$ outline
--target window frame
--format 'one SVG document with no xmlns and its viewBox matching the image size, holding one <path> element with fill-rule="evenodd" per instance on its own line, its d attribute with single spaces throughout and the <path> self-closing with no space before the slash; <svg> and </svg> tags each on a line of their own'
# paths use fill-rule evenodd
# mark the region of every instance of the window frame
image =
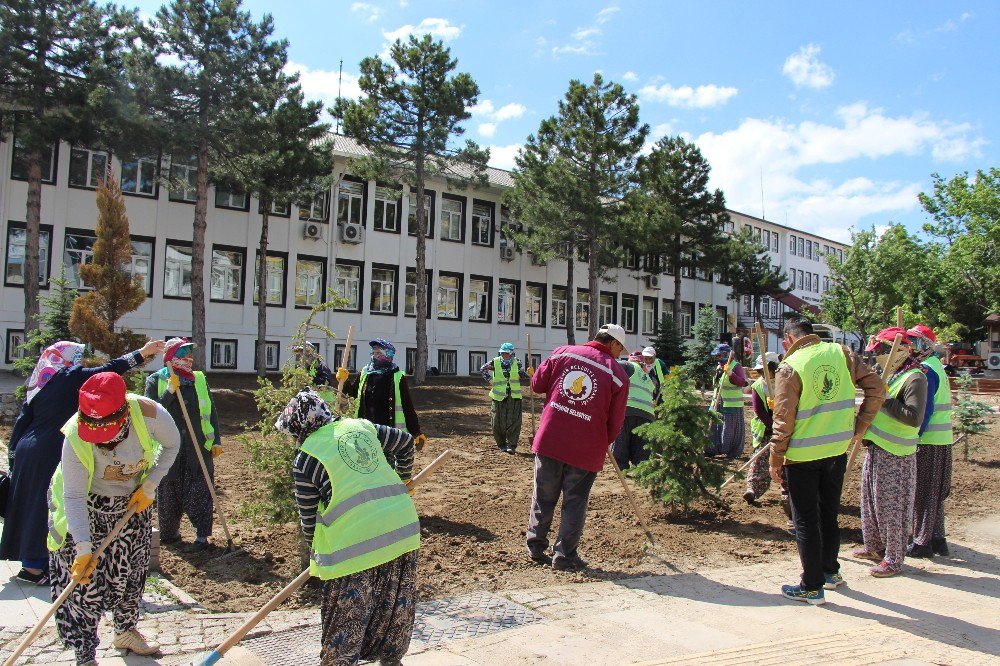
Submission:
<svg viewBox="0 0 1000 666">
<path fill-rule="evenodd" d="M 48 290 L 50 284 L 51 274 L 52 252 L 54 229 L 53 225 L 47 224 L 39 224 L 39 246 L 40 252 L 42 247 L 42 236 L 48 233 L 48 243 L 44 263 L 39 258 L 40 277 L 39 290 Z M 17 229 L 25 230 L 25 243 L 26 245 L 27 227 L 26 223 L 14 220 L 8 220 L 5 239 L 4 274 L 4 286 L 24 289 L 24 261 L 21 262 L 21 283 L 11 282 L 9 276 L 11 237 L 11 231 Z M 42 273 L 44 267 L 44 275 Z"/>
<path fill-rule="evenodd" d="M 574 306 L 574 324 L 575 330 L 589 330 L 590 317 L 593 315 L 589 310 L 589 288 L 576 287 Z M 586 322 L 582 327 L 580 324 L 580 312 L 582 308 L 586 308 Z"/>
<path fill-rule="evenodd" d="M 349 312 L 362 313 L 365 300 L 365 279 L 364 262 L 359 260 L 344 259 L 338 258 L 334 263 L 333 289 L 336 294 L 340 295 L 338 291 L 338 281 L 337 268 L 341 266 L 358 268 L 358 301 L 357 306 L 353 308 L 349 307 L 335 308 L 334 311 L 341 312 Z"/>
<path fill-rule="evenodd" d="M 549 298 L 551 304 L 550 311 L 553 318 L 557 313 L 556 303 L 562 303 L 562 322 L 558 323 L 555 321 L 548 322 L 550 327 L 556 329 L 564 329 L 567 325 L 569 315 L 568 308 L 568 291 L 566 285 L 552 285 Z M 557 290 L 561 290 L 563 295 L 563 299 L 556 299 L 556 294 Z"/>
<path fill-rule="evenodd" d="M 274 207 L 281 204 L 273 200 L 271 204 L 271 209 L 268 213 L 268 218 L 270 219 L 276 217 L 278 218 L 289 219 L 291 215 L 292 204 L 288 203 L 284 204 L 286 209 L 284 213 L 275 211 Z M 257 214 L 263 216 L 263 202 L 258 199 L 258 203 Z"/>
<path fill-rule="evenodd" d="M 91 259 L 93 254 L 93 245 L 97 242 L 96 230 L 91 230 L 80 228 L 67 227 L 64 231 L 63 246 L 63 255 L 62 266 L 67 267 L 71 264 L 67 259 L 68 245 L 68 240 L 70 236 L 92 238 L 93 242 L 90 250 L 82 250 L 88 252 Z M 71 287 L 79 292 L 86 292 L 92 290 L 92 287 L 82 284 L 82 277 L 77 270 L 77 283 Z M 80 266 L 90 262 L 81 261 Z M 71 251 L 79 251 L 75 249 Z"/>
<path fill-rule="evenodd" d="M 169 250 L 170 246 L 183 247 L 193 251 L 193 245 L 191 241 L 168 239 L 165 240 L 165 248 L 164 273 L 161 290 L 163 299 L 184 300 L 190 300 L 191 296 L 183 296 L 167 295 L 166 290 L 167 283 L 166 276 L 166 271 L 167 267 Z M 190 264 L 193 265 L 193 257 Z"/>
<path fill-rule="evenodd" d="M 542 282 L 526 281 L 524 291 L 524 302 L 525 306 L 524 317 L 524 323 L 525 327 L 542 328 L 546 327 L 547 313 L 547 284 Z M 528 296 L 528 289 L 531 287 L 536 287 L 541 289 L 541 297 L 540 318 L 538 323 L 533 323 L 529 320 L 528 313 L 528 307 L 529 303 Z"/>
<path fill-rule="evenodd" d="M 425 238 L 430 239 L 434 239 L 435 223 L 436 199 L 437 191 L 424 188 L 424 193 L 426 205 L 429 207 L 429 215 L 426 216 L 425 223 L 426 227 L 425 232 Z M 415 238 L 417 235 L 416 231 L 410 231 L 409 226 L 409 217 L 412 207 L 414 214 L 414 224 L 416 224 L 416 218 L 415 216 L 416 206 L 411 204 L 411 199 L 408 195 L 407 200 L 407 235 Z M 413 195 L 413 200 L 415 203 L 416 192 L 416 188 L 411 186 L 409 195 Z"/>
<path fill-rule="evenodd" d="M 473 198 L 472 202 L 471 225 L 470 233 L 471 237 L 471 243 L 473 246 L 495 248 L 495 242 L 497 225 L 496 220 L 496 206 L 495 202 Z M 484 243 L 477 240 L 477 215 L 475 211 L 476 206 L 482 206 L 489 209 L 489 228 L 487 231 L 489 241 Z"/>
<path fill-rule="evenodd" d="M 222 244 L 212 244 L 211 249 L 209 268 L 209 302 L 224 304 L 242 304 L 245 299 L 245 288 L 247 280 L 247 248 Z M 236 253 L 242 256 L 240 276 L 239 294 L 237 299 L 216 298 L 211 296 L 212 288 L 211 281 L 215 266 L 215 251 Z"/>
<path fill-rule="evenodd" d="M 346 367 L 349 372 L 357 372 L 357 360 L 358 344 L 351 344 L 350 353 L 348 365 Z M 334 344 L 334 354 L 333 359 L 335 368 L 340 368 L 342 363 L 342 355 L 346 348 L 346 344 Z"/>
<path fill-rule="evenodd" d="M 496 304 L 496 321 L 498 325 L 512 325 L 516 326 L 520 324 L 520 306 L 522 297 L 520 286 L 520 280 L 509 278 L 499 278 L 497 285 L 496 294 L 497 299 Z M 505 285 L 514 287 L 514 294 L 513 305 L 511 309 L 513 316 L 513 321 L 503 320 L 500 317 L 500 301 L 501 287 Z"/>
<path fill-rule="evenodd" d="M 212 338 L 210 344 L 210 369 L 221 369 L 234 370 L 238 368 L 238 339 L 234 338 Z M 233 347 L 233 361 L 232 365 L 227 365 L 216 363 L 216 343 L 232 343 Z"/>
<path fill-rule="evenodd" d="M 679 318 L 675 319 L 679 336 L 690 339 L 694 339 L 694 331 L 698 309 L 695 306 L 695 302 L 682 301 L 681 306 L 681 311 L 679 314 Z M 683 323 L 686 316 L 689 320 L 687 333 L 685 336 Z"/>
<path fill-rule="evenodd" d="M 411 270 L 416 276 L 416 268 L 407 266 L 404 272 L 403 309 L 404 317 L 412 318 L 416 319 L 416 282 L 412 283 L 414 286 L 414 314 L 406 313 L 406 303 L 407 295 L 406 291 L 410 283 L 407 280 L 407 275 Z M 436 295 L 436 290 L 432 291 L 434 288 L 433 273 L 432 269 L 425 268 L 428 296 L 426 299 L 427 311 L 426 318 L 430 319 L 433 311 L 432 306 L 433 299 L 431 296 L 432 293 Z"/>
<path fill-rule="evenodd" d="M 249 212 L 251 196 L 248 192 L 239 192 L 234 189 L 226 189 L 222 186 L 218 184 L 214 184 L 213 206 L 218 209 L 242 212 Z M 239 195 L 244 197 L 244 206 L 236 206 L 231 204 L 220 204 L 219 199 L 220 195 L 224 195 L 228 196 L 230 203 L 234 195 Z"/>
<path fill-rule="evenodd" d="M 440 222 L 440 228 L 442 235 L 438 238 L 442 241 L 464 244 L 466 239 L 466 232 L 468 209 L 466 197 L 445 192 L 442 195 L 442 206 L 438 216 L 443 215 L 446 211 L 444 205 L 444 201 L 452 201 L 460 204 L 461 208 L 459 219 L 459 238 L 456 239 L 447 237 L 443 235 L 444 227 L 443 221 Z M 454 215 L 450 211 L 449 216 Z"/>
<path fill-rule="evenodd" d="M 172 202 L 190 204 L 197 204 L 197 176 L 198 169 L 197 156 L 187 157 L 188 163 L 184 164 L 179 164 L 175 162 L 173 154 L 170 158 L 168 193 L 168 200 Z M 194 185 L 188 184 L 184 189 L 185 194 L 187 189 L 193 187 L 194 193 L 194 197 L 189 199 L 176 196 L 173 183 L 180 180 L 174 177 L 174 169 L 185 169 L 186 176 L 190 181 L 190 173 L 193 168 L 195 175 L 195 181 Z"/>
<path fill-rule="evenodd" d="M 154 200 L 158 199 L 160 186 L 160 177 L 162 166 L 162 155 L 158 154 L 155 156 L 138 156 L 133 159 L 126 160 L 120 157 L 119 183 L 122 188 L 123 195 Z M 142 182 L 142 171 L 141 167 L 144 162 L 151 162 L 153 166 L 153 171 L 152 182 L 153 188 L 151 193 L 147 193 L 140 191 L 134 191 L 126 190 L 122 185 L 124 182 L 124 171 L 127 165 L 134 163 L 136 166 L 136 184 L 138 188 Z"/>
<path fill-rule="evenodd" d="M 55 141 L 50 148 L 50 165 L 48 179 L 43 172 L 41 183 L 47 185 L 57 185 L 59 153 L 60 141 Z M 10 179 L 25 182 L 29 181 L 27 172 L 23 177 L 15 174 L 15 169 L 19 164 L 19 151 L 25 150 L 18 145 L 19 141 L 15 130 L 14 136 L 12 140 L 10 168 Z M 28 168 L 27 156 L 25 156 L 23 162 L 25 170 Z"/>
<path fill-rule="evenodd" d="M 601 315 L 603 311 L 603 306 L 601 299 L 605 297 L 611 297 L 611 311 L 612 317 L 610 322 L 604 320 L 599 316 L 598 323 L 599 326 L 609 323 L 618 324 L 618 298 L 616 292 L 604 291 L 599 291 L 599 297 L 598 301 L 599 311 L 598 315 Z"/>
<path fill-rule="evenodd" d="M 468 281 L 469 292 L 466 301 L 466 310 L 468 314 L 468 321 L 471 323 L 493 323 L 493 303 L 492 299 L 495 293 L 494 288 L 494 280 L 492 276 L 487 276 L 474 274 L 470 274 Z M 486 286 L 484 314 L 476 318 L 472 318 L 472 280 L 485 282 Z"/>
<path fill-rule="evenodd" d="M 343 174 L 337 185 L 337 211 L 336 224 L 360 224 L 364 229 L 367 225 L 367 208 L 369 192 L 368 181 L 358 177 L 348 174 Z M 360 205 L 360 221 L 355 221 L 350 219 L 350 203 L 348 209 L 348 213 L 345 219 L 341 219 L 341 201 L 345 198 L 349 200 L 359 196 L 353 193 L 344 193 L 343 186 L 344 182 L 357 184 L 361 184 Z"/>
<path fill-rule="evenodd" d="M 404 349 L 404 373 L 412 375 L 415 369 L 417 361 L 417 349 L 414 347 L 408 347 Z"/>
<path fill-rule="evenodd" d="M 457 349 L 438 349 L 438 370 L 441 375 L 451 376 L 455 376 L 458 374 L 457 369 Z M 449 355 L 452 359 L 454 364 L 454 369 L 448 373 L 443 369 L 444 363 L 445 355 Z"/>
<path fill-rule="evenodd" d="M 369 276 L 370 295 L 368 312 L 373 315 L 384 316 L 397 316 L 398 312 L 399 292 L 399 266 L 390 264 L 376 263 L 373 262 L 370 267 Z M 372 300 L 375 296 L 374 273 L 377 270 L 387 270 L 392 272 L 392 286 L 391 311 L 378 311 L 373 308 Z"/>
<path fill-rule="evenodd" d="M 72 189 L 97 190 L 97 184 L 88 185 L 95 177 L 93 170 L 93 158 L 95 154 L 103 155 L 106 161 L 104 170 L 106 174 L 112 163 L 112 154 L 108 151 L 98 150 L 84 147 L 71 145 L 70 150 L 70 159 L 69 170 L 67 174 L 67 186 Z M 75 153 L 81 151 L 87 153 L 87 185 L 74 184 L 72 180 L 73 158 Z"/>
<path fill-rule="evenodd" d="M 489 354 L 487 351 L 471 350 L 468 352 L 469 362 L 469 376 L 480 376 L 480 368 L 489 361 Z M 474 355 L 482 355 L 482 359 L 481 363 L 474 359 Z"/>
<path fill-rule="evenodd" d="M 148 273 L 149 281 L 149 285 L 146 293 L 148 298 L 152 298 L 153 294 L 153 286 L 155 271 L 156 238 L 152 236 L 134 235 L 130 235 L 130 239 L 132 246 L 137 242 L 150 244 L 149 264 L 149 269 Z M 141 255 L 135 255 L 133 246 L 133 253 L 130 256 L 131 260 L 130 269 L 132 277 L 135 278 L 134 267 L 134 258 Z"/>
<path fill-rule="evenodd" d="M 303 205 L 304 202 L 296 204 L 298 220 L 305 222 L 313 222 L 328 223 L 330 216 L 330 191 L 326 189 L 309 198 L 308 205 Z M 322 217 L 313 217 L 313 212 L 317 201 L 322 201 Z"/>
<path fill-rule="evenodd" d="M 327 258 L 319 256 L 303 254 L 297 254 L 296 259 L 294 308 L 299 309 L 304 309 L 308 310 L 325 301 L 327 292 Z M 319 299 L 318 303 L 311 305 L 310 304 L 302 305 L 298 304 L 298 280 L 299 276 L 298 267 L 299 262 L 304 260 L 313 263 L 317 263 L 321 266 L 320 275 L 320 280 Z"/>
<path fill-rule="evenodd" d="M 648 336 L 655 335 L 656 327 L 658 320 L 658 316 L 659 298 L 654 296 L 642 296 L 638 302 L 639 310 L 639 318 L 637 323 L 640 335 Z M 647 301 L 652 303 L 651 320 L 651 327 L 647 330 L 645 326 L 646 322 L 645 320 L 646 314 L 650 310 L 645 307 L 647 305 Z"/>
<path fill-rule="evenodd" d="M 267 258 L 280 258 L 282 261 L 282 272 L 281 295 L 280 303 L 273 303 L 267 302 L 265 307 L 272 307 L 285 308 L 287 304 L 287 297 L 289 253 L 281 251 L 275 251 L 267 250 Z M 251 303 L 256 306 L 257 285 L 256 283 L 258 271 L 257 270 L 257 263 L 260 259 L 260 252 L 258 248 L 255 252 L 254 283 L 253 293 L 251 297 Z M 265 280 L 267 276 L 267 270 L 265 267 Z"/>
<path fill-rule="evenodd" d="M 619 320 L 626 333 L 633 334 L 637 333 L 638 327 L 638 294 L 626 294 L 624 292 L 619 300 Z M 630 300 L 631 302 L 631 319 L 632 323 L 631 327 L 625 325 L 626 322 L 625 311 L 627 307 L 626 302 Z"/>
<path fill-rule="evenodd" d="M 727 332 L 728 322 L 728 306 L 715 306 L 715 310 L 718 321 L 719 328 L 718 329 L 718 339 L 722 340 Z"/>
<path fill-rule="evenodd" d="M 402 206 L 402 186 L 380 185 L 376 180 L 373 202 L 373 230 L 385 233 L 393 233 L 401 236 Z M 394 223 L 396 229 L 386 229 L 381 223 L 384 219 L 385 202 L 390 201 L 380 196 L 380 190 L 384 191 L 388 190 L 397 192 L 397 197 L 391 202 L 395 205 L 396 211 Z M 383 202 L 383 215 L 381 221 L 378 214 L 379 206 L 379 202 Z"/>
<path fill-rule="evenodd" d="M 439 271 L 437 280 L 434 291 L 435 295 L 435 318 L 439 320 L 448 321 L 463 321 L 464 291 L 464 275 L 460 273 L 448 271 Z M 454 317 L 440 315 L 440 287 L 442 277 L 457 278 L 457 311 Z"/>
<path fill-rule="evenodd" d="M 11 328 L 6 329 L 5 342 L 5 364 L 12 365 L 15 361 L 20 360 L 26 356 L 26 351 L 22 350 L 17 356 L 12 355 L 12 352 L 25 343 L 25 333 L 23 329 L 18 329 Z M 16 336 L 20 336 L 21 342 L 12 344 L 12 334 Z"/>
<path fill-rule="evenodd" d="M 279 341 L 269 340 L 264 340 L 265 350 L 265 372 L 277 372 L 280 368 L 280 351 L 281 347 Z M 272 348 L 276 350 L 275 364 L 271 365 L 267 363 L 267 348 Z M 255 372 L 258 370 L 256 350 L 260 342 L 259 340 L 255 340 L 255 350 L 253 368 Z"/>
</svg>

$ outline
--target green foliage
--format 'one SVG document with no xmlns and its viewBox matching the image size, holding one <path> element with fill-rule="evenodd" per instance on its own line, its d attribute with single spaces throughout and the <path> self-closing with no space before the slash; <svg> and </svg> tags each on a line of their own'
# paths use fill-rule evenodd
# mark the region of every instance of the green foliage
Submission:
<svg viewBox="0 0 1000 666">
<path fill-rule="evenodd" d="M 637 429 L 637 433 L 643 437 L 651 454 L 649 459 L 632 468 L 630 474 L 640 486 L 648 488 L 653 499 L 671 505 L 682 504 L 686 510 L 692 501 L 700 497 L 717 498 L 710 488 L 717 492 L 724 479 L 725 469 L 723 465 L 706 457 L 704 452 L 710 443 L 708 435 L 711 424 L 721 417 L 706 409 L 702 400 L 696 395 L 690 367 L 686 364 L 676 369 L 665 379 L 662 404 L 658 410 L 658 419 Z"/>
<path fill-rule="evenodd" d="M 14 370 L 23 376 L 29 376 L 38 360 L 38 356 L 41 350 L 59 341 L 78 341 L 69 329 L 69 321 L 74 301 L 77 297 L 78 291 L 70 285 L 65 275 L 65 266 L 62 266 L 59 278 L 50 278 L 49 295 L 41 298 L 43 308 L 39 320 L 39 329 L 27 332 L 24 344 L 19 348 L 25 356 L 14 362 Z M 26 388 L 22 385 L 19 390 L 26 394 Z M 18 399 L 24 399 L 21 394 Z"/>
<path fill-rule="evenodd" d="M 649 343 L 657 350 L 657 357 L 665 362 L 668 368 L 681 364 L 684 360 L 684 346 L 672 316 L 668 314 L 663 314 L 656 328 L 655 336 Z"/>
<path fill-rule="evenodd" d="M 505 196 L 513 216 L 527 227 L 523 232 L 512 231 L 510 236 L 541 259 L 567 258 L 567 309 L 575 313 L 574 257 L 578 255 L 588 266 L 589 313 L 598 313 L 599 278 L 607 269 L 618 265 L 624 242 L 634 237 L 635 223 L 627 202 L 635 188 L 635 164 L 650 128 L 639 122 L 639 109 L 635 95 L 627 94 L 619 84 L 608 82 L 597 72 L 590 85 L 572 79 L 556 115 L 542 121 L 536 134 L 529 137 L 516 159 L 517 167 L 513 174 L 515 185 Z M 567 317 L 567 343 L 574 344 L 575 328 L 573 317 Z M 593 315 L 589 319 L 589 339 L 595 337 L 600 322 Z"/>
<path fill-rule="evenodd" d="M 716 360 L 711 357 L 711 353 L 718 343 L 718 313 L 710 303 L 703 306 L 698 312 L 698 318 L 693 328 L 694 338 L 693 343 L 687 346 L 685 354 L 686 361 L 685 366 L 691 379 L 693 379 L 698 388 L 703 390 L 712 387 L 714 374 L 717 364 Z"/>
<path fill-rule="evenodd" d="M 733 287 L 729 297 L 739 302 L 741 296 L 751 296 L 753 300 L 753 312 L 760 314 L 760 299 L 787 293 L 786 285 L 788 278 L 780 268 L 773 267 L 770 253 L 753 234 L 751 227 L 745 225 L 739 233 L 729 239 L 727 246 L 728 265 L 725 271 L 727 282 Z"/>
<path fill-rule="evenodd" d="M 92 259 L 79 267 L 80 275 L 91 289 L 75 300 L 69 324 L 74 334 L 93 349 L 114 358 L 140 345 L 145 338 L 128 329 L 114 330 L 118 320 L 139 307 L 146 300 L 146 290 L 139 276 L 133 276 L 126 267 L 130 265 L 132 248 L 125 202 L 118 182 L 109 174 L 99 182 L 96 194 L 98 213 Z"/>
<path fill-rule="evenodd" d="M 993 417 L 993 411 L 991 406 L 972 397 L 971 390 L 975 380 L 966 373 L 955 378 L 959 388 L 957 400 L 952 413 L 952 423 L 953 431 L 963 443 L 963 459 L 967 461 L 970 453 L 977 449 L 969 442 L 969 436 L 983 433 L 987 431 L 987 421 Z"/>
<path fill-rule="evenodd" d="M 458 63 L 441 41 L 433 41 L 429 34 L 420 38 L 410 35 L 406 42 L 398 40 L 390 47 L 388 63 L 376 55 L 361 60 L 359 82 L 363 97 L 354 101 L 339 98 L 333 114 L 343 120 L 343 132 L 369 151 L 368 156 L 351 160 L 350 167 L 358 175 L 385 183 L 403 183 L 415 188 L 416 230 L 416 341 L 417 355 L 414 379 L 418 384 L 426 377 L 428 346 L 426 324 L 427 303 L 426 254 L 425 184 L 429 178 L 444 178 L 453 186 L 485 186 L 489 151 L 468 140 L 460 149 L 451 144 L 465 132 L 459 123 L 472 115 L 469 110 L 478 101 L 479 87 L 468 73 L 453 73 Z"/>
</svg>

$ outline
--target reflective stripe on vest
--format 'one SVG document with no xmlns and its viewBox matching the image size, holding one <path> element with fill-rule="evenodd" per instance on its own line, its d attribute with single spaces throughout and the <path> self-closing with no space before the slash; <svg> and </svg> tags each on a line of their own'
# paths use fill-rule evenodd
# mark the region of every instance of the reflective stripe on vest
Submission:
<svg viewBox="0 0 1000 666">
<path fill-rule="evenodd" d="M 662 365 L 664 363 L 658 358 L 654 357 L 653 364 L 653 369 L 657 379 L 657 384 L 655 394 L 656 399 L 654 403 L 658 404 L 662 399 L 662 395 L 665 378 Z"/>
<path fill-rule="evenodd" d="M 203 445 L 206 450 L 211 451 L 215 441 L 215 430 L 211 423 L 211 417 L 213 405 L 204 372 L 200 371 L 193 372 L 195 378 L 194 383 L 199 409 L 201 427 L 205 440 Z M 168 381 L 164 376 L 158 375 L 158 393 L 161 397 L 167 389 Z M 182 396 L 177 396 L 179 400 Z"/>
<path fill-rule="evenodd" d="M 952 422 L 952 398 L 949 380 L 939 358 L 935 355 L 931 355 L 922 363 L 937 375 L 939 383 L 937 390 L 933 398 L 934 409 L 929 421 L 919 439 L 920 445 L 951 445 L 953 437 Z M 932 396 L 928 396 L 929 401 Z"/>
<path fill-rule="evenodd" d="M 851 378 L 843 349 L 839 344 L 820 342 L 796 350 L 785 358 L 782 363 L 792 368 L 799 376 L 802 386 L 794 428 L 785 457 L 791 462 L 804 462 L 842 455 L 846 452 L 854 433 L 855 413 L 855 387 Z"/>
<path fill-rule="evenodd" d="M 905 424 L 888 414 L 883 407 L 876 415 L 866 433 L 865 438 L 891 454 L 902 457 L 914 454 L 919 440 L 918 434 L 919 427 Z M 923 374 L 919 368 L 912 368 L 893 379 L 888 388 L 888 397 L 893 398 L 897 397 L 905 383 L 917 374 Z"/>
<path fill-rule="evenodd" d="M 627 407 L 634 408 L 654 416 L 653 399 L 654 383 L 639 364 L 629 361 L 633 368 L 633 372 L 630 379 L 627 401 Z"/>
<path fill-rule="evenodd" d="M 753 448 L 757 448 L 763 444 L 766 436 L 767 428 L 764 422 L 757 417 L 755 412 L 750 424 Z M 752 384 L 751 389 L 756 393 L 767 407 L 767 387 L 763 378 L 760 378 Z"/>
<path fill-rule="evenodd" d="M 398 370 L 393 374 L 394 388 L 394 422 L 392 427 L 408 432 L 406 428 L 406 422 L 402 404 L 400 385 L 404 374 L 402 370 Z M 367 377 L 369 373 L 361 372 L 358 390 L 354 418 L 360 418 L 360 410 L 363 393 Z"/>
<path fill-rule="evenodd" d="M 513 359 L 509 373 L 510 377 L 508 381 L 503 372 L 501 359 L 499 356 L 493 359 L 493 375 L 490 396 L 494 401 L 502 401 L 507 397 L 508 383 L 510 390 L 510 397 L 516 399 L 522 399 L 521 385 L 519 379 L 519 368 L 517 358 Z"/>
<path fill-rule="evenodd" d="M 67 532 L 64 498 L 62 463 L 60 462 L 53 476 L 51 485 L 48 491 L 48 500 L 49 506 L 47 548 L 51 551 L 56 551 L 64 544 Z M 127 394 L 130 419 L 143 450 L 143 456 L 146 466 L 139 478 L 138 486 L 146 479 L 154 464 L 160 444 L 150 437 L 138 400 L 138 395 Z M 87 471 L 87 489 L 88 495 L 92 486 L 95 464 L 93 445 L 80 439 L 77 430 L 77 415 L 75 414 L 60 428 L 76 456 Z"/>
<path fill-rule="evenodd" d="M 723 408 L 743 408 L 744 402 L 743 391 L 729 380 L 728 374 L 729 373 L 724 369 L 716 383 L 721 385 L 721 403 Z M 729 372 L 733 372 L 740 364 L 734 361 L 729 368 Z"/>
<path fill-rule="evenodd" d="M 317 430 L 302 445 L 301 449 L 323 465 L 329 477 L 332 495 L 328 505 L 319 504 L 312 544 L 310 570 L 313 575 L 325 580 L 342 577 L 381 565 L 418 548 L 420 544 L 420 526 L 416 511 L 407 489 L 386 459 L 372 423 L 361 419 L 340 419 Z"/>
</svg>

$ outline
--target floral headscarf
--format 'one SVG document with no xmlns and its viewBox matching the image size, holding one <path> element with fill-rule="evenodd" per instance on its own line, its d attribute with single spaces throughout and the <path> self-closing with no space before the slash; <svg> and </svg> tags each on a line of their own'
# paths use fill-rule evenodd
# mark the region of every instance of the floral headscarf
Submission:
<svg viewBox="0 0 1000 666">
<path fill-rule="evenodd" d="M 337 418 L 318 394 L 308 387 L 299 392 L 286 406 L 274 425 L 277 430 L 294 436 L 301 445 L 310 435 L 323 426 L 329 424 Z"/>
<path fill-rule="evenodd" d="M 85 348 L 83 344 L 67 341 L 59 341 L 48 347 L 43 351 L 28 381 L 26 402 L 30 402 L 59 370 L 79 364 Z"/>
</svg>

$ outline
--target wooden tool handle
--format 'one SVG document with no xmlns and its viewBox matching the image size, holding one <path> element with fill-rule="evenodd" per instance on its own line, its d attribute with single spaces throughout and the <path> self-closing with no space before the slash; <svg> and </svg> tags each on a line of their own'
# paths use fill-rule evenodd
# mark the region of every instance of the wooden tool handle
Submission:
<svg viewBox="0 0 1000 666">
<path fill-rule="evenodd" d="M 608 458 L 618 477 L 626 494 L 631 507 L 647 537 L 651 545 L 655 546 L 656 544 L 652 534 L 645 519 L 641 513 L 637 502 L 631 490 L 627 484 L 626 479 L 620 467 L 611 452 L 610 446 L 606 453 Z"/>
<path fill-rule="evenodd" d="M 735 479 L 737 475 L 756 461 L 765 451 L 769 450 L 769 445 L 764 445 L 743 465 L 732 475 L 721 484 L 720 490 L 733 480 Z"/>
<path fill-rule="evenodd" d="M 409 480 L 406 484 L 409 489 L 412 490 L 422 483 L 439 468 L 453 455 L 453 451 L 448 449 L 443 452 L 416 475 Z"/>
<path fill-rule="evenodd" d="M 350 324 L 345 342 L 345 348 L 342 356 L 340 368 L 345 370 L 348 368 L 348 364 L 354 331 L 354 326 Z M 337 412 L 340 410 L 340 404 L 345 382 L 338 382 L 336 405 Z"/>
</svg>

